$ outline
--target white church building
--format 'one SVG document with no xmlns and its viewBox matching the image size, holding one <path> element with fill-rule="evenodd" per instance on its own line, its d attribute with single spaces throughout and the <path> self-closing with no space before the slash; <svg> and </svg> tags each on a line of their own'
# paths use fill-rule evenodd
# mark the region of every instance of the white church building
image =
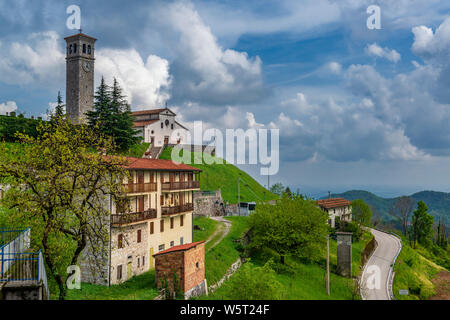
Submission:
<svg viewBox="0 0 450 320">
<path fill-rule="evenodd" d="M 145 143 L 150 143 L 155 147 L 160 147 L 171 144 L 186 144 L 189 130 L 176 121 L 176 114 L 166 107 L 162 109 L 155 109 L 131 112 L 134 119 L 133 128 L 137 131 L 139 136 L 143 137 Z"/>
</svg>

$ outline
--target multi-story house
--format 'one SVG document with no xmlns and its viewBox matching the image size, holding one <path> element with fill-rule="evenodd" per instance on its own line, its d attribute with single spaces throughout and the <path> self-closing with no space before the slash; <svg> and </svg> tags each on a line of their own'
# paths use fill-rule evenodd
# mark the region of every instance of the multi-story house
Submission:
<svg viewBox="0 0 450 320">
<path fill-rule="evenodd" d="M 317 203 L 321 209 L 329 214 L 329 223 L 334 229 L 336 217 L 338 217 L 342 221 L 352 221 L 352 214 L 351 201 L 347 200 L 343 198 L 330 198 L 328 199 L 318 200 Z"/>
<path fill-rule="evenodd" d="M 109 201 L 111 215 L 109 220 L 110 236 L 107 252 L 101 268 L 93 268 L 86 253 L 81 266 L 82 282 L 88 282 L 106 284 L 116 284 L 154 268 L 154 254 L 177 245 L 191 243 L 193 239 L 192 213 L 193 209 L 193 192 L 200 189 L 199 174 L 201 170 L 184 164 L 177 164 L 169 160 L 136 158 L 127 158 L 130 179 L 124 182 L 129 205 L 123 208 Z"/>
</svg>

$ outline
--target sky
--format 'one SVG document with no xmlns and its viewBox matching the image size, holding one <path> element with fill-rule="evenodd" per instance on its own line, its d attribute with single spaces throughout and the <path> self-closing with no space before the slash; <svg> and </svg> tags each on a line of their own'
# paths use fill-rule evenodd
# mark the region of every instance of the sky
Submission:
<svg viewBox="0 0 450 320">
<path fill-rule="evenodd" d="M 191 129 L 195 121 L 202 121 L 205 128 L 232 129 L 279 129 L 279 172 L 270 177 L 270 184 L 278 182 L 314 196 L 351 189 L 366 189 L 385 196 L 394 196 L 424 190 L 450 191 L 450 2 L 433 0 L 360 0 L 204 1 L 198 0 L 152 1 L 0 0 L 0 114 L 15 111 L 30 116 L 41 116 L 54 107 L 58 91 L 65 95 L 65 36 L 77 33 L 67 28 L 67 6 L 80 5 L 83 32 L 98 39 L 96 46 L 95 76 L 97 85 L 102 75 L 109 84 L 116 76 L 134 111 L 168 106 L 177 113 L 178 120 Z M 369 29 L 367 8 L 374 3 L 381 9 L 381 29 Z M 240 165 L 266 186 L 268 177 L 260 175 L 259 165 Z"/>
</svg>

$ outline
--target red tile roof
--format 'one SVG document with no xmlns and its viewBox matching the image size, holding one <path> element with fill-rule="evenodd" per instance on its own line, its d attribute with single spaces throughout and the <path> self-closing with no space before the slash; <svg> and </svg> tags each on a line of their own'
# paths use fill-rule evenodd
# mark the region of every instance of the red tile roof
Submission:
<svg viewBox="0 0 450 320">
<path fill-rule="evenodd" d="M 160 120 L 156 119 L 154 120 L 148 120 L 140 121 L 136 121 L 133 123 L 133 127 L 143 127 L 145 126 L 153 123 L 158 121 Z"/>
<path fill-rule="evenodd" d="M 197 242 L 186 244 L 175 246 L 152 255 L 155 256 L 172 252 L 181 251 L 185 251 L 197 246 L 198 245 L 205 242 L 206 241 L 201 241 Z"/>
<path fill-rule="evenodd" d="M 141 115 L 154 114 L 158 114 L 167 109 L 165 108 L 161 108 L 159 109 L 154 109 L 148 110 L 136 111 L 132 112 L 133 117 L 134 116 Z"/>
<path fill-rule="evenodd" d="M 351 201 L 347 200 L 343 198 L 332 198 L 328 199 L 318 200 L 317 203 L 320 207 L 327 209 L 335 208 L 339 207 L 343 207 L 351 205 Z"/>
<path fill-rule="evenodd" d="M 184 164 L 180 163 L 176 163 L 171 160 L 159 159 L 153 159 L 139 158 L 127 157 L 126 160 L 128 164 L 126 167 L 128 169 L 154 170 L 180 171 L 201 171 L 200 169 Z"/>
</svg>

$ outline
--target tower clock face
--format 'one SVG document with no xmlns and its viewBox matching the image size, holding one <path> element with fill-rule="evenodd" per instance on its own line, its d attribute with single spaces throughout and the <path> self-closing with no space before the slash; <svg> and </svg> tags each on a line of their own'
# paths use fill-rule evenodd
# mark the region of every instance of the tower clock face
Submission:
<svg viewBox="0 0 450 320">
<path fill-rule="evenodd" d="M 83 68 L 85 72 L 89 72 L 91 69 L 91 67 L 90 62 L 86 61 L 84 62 L 83 63 Z"/>
</svg>

